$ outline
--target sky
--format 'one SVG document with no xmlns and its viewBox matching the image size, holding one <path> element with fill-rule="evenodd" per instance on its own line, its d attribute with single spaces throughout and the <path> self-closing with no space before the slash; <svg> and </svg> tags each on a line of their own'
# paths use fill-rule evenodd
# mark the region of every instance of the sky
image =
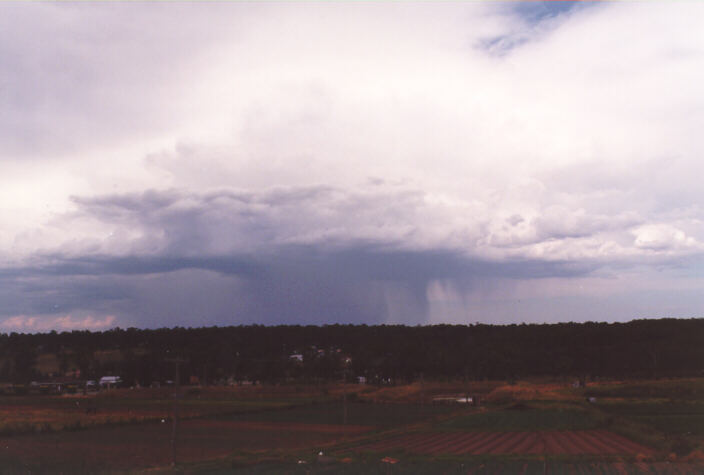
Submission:
<svg viewBox="0 0 704 475">
<path fill-rule="evenodd" d="M 31 332 L 55 330 L 256 324 L 458 324 L 629 320 L 656 317 L 701 317 L 704 312 L 704 140 L 704 64 L 704 2 L 322 2 L 64 3 L 16 2 L 0 4 L 0 332 Z"/>
</svg>

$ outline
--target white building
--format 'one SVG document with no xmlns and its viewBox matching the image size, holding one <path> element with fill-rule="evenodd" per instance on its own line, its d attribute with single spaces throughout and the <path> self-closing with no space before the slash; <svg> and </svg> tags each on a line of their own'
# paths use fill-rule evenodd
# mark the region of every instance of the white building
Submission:
<svg viewBox="0 0 704 475">
<path fill-rule="evenodd" d="M 104 376 L 100 378 L 99 383 L 100 388 L 114 388 L 119 386 L 123 382 L 119 376 Z"/>
</svg>

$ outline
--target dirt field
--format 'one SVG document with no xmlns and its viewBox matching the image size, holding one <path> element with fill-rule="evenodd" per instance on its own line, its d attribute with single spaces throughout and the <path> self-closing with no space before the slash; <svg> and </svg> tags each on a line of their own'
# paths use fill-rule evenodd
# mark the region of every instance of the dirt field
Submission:
<svg viewBox="0 0 704 475">
<path fill-rule="evenodd" d="M 0 399 L 0 473 L 54 473 L 137 472 L 156 469 L 168 472 L 172 459 L 172 416 L 177 405 L 180 419 L 175 447 L 177 468 L 185 472 L 302 473 L 411 473 L 704 473 L 704 444 L 699 433 L 691 429 L 702 413 L 700 392 L 689 391 L 690 381 L 656 382 L 657 397 L 623 397 L 628 386 L 612 384 L 607 395 L 587 403 L 584 389 L 576 389 L 567 384 L 521 383 L 510 387 L 486 384 L 487 396 L 479 407 L 468 404 L 429 405 L 428 393 L 452 394 L 458 385 L 439 383 L 392 388 L 367 386 L 356 389 L 367 397 L 341 403 L 342 389 L 351 394 L 351 387 L 281 386 L 254 388 L 187 388 L 176 404 L 171 396 L 172 390 L 128 390 L 105 393 L 91 399 L 55 396 L 6 396 Z M 666 390 L 675 395 L 684 394 L 687 399 L 662 398 Z M 688 426 L 674 417 L 694 421 Z M 398 460 L 393 464 L 382 461 L 387 457 Z"/>
<path fill-rule="evenodd" d="M 412 453 L 436 455 L 441 454 L 464 455 L 502 454 L 597 455 L 653 455 L 653 450 L 611 432 L 596 430 L 590 431 L 557 431 L 521 432 L 424 432 L 396 437 L 371 444 L 362 445 L 355 450 L 380 452 L 399 449 Z"/>
<path fill-rule="evenodd" d="M 49 468 L 72 467 L 85 470 L 144 468 L 168 465 L 171 461 L 171 442 L 172 425 L 169 421 L 162 423 L 119 426 L 68 432 L 0 438 L 0 461 L 24 461 L 27 468 Z M 296 449 L 333 443 L 345 437 L 366 432 L 370 427 L 293 423 L 246 422 L 194 419 L 179 422 L 176 448 L 177 462 L 181 463 L 220 457 L 235 451 L 258 451 L 276 449 Z"/>
<path fill-rule="evenodd" d="M 469 469 L 466 474 L 511 474 L 520 475 L 539 474 L 600 475 L 626 475 L 630 474 L 645 475 L 655 474 L 662 475 L 692 475 L 701 473 L 696 465 L 689 464 L 655 463 L 625 463 L 621 462 L 613 463 L 596 462 L 584 463 L 558 463 L 549 461 L 542 463 L 534 463 L 524 462 L 520 464 L 509 465 L 495 464 L 487 464 Z"/>
</svg>

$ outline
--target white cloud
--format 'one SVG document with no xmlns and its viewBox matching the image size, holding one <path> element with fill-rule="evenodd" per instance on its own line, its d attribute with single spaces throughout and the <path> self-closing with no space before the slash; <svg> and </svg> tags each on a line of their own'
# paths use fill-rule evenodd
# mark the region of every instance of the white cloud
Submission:
<svg viewBox="0 0 704 475">
<path fill-rule="evenodd" d="M 634 243 L 636 247 L 653 251 L 669 252 L 695 249 L 702 250 L 702 244 L 698 242 L 692 237 L 687 235 L 681 230 L 669 224 L 648 224 L 634 229 L 633 232 L 635 239 Z"/>
</svg>

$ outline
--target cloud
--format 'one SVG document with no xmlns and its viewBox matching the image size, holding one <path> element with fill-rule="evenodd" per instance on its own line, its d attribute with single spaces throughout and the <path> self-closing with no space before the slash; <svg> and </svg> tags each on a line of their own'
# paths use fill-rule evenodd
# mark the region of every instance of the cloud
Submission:
<svg viewBox="0 0 704 475">
<path fill-rule="evenodd" d="M 672 259 L 701 252 L 697 242 L 666 227 L 651 229 L 629 215 L 601 216 L 556 205 L 539 216 L 492 216 L 475 204 L 472 219 L 452 220 L 458 205 L 401 185 L 376 181 L 351 189 L 327 186 L 283 187 L 260 190 L 220 190 L 203 193 L 174 190 L 74 198 L 77 210 L 63 217 L 64 228 L 79 223 L 88 233 L 78 242 L 59 245 L 50 253 L 35 256 L 34 263 L 0 271 L 0 280 L 12 284 L 4 297 L 10 313 L 103 312 L 118 316 L 123 325 L 146 326 L 245 323 L 405 322 L 448 321 L 463 322 L 537 318 L 524 311 L 539 305 L 513 308 L 511 294 L 516 282 L 537 280 L 551 283 L 532 287 L 536 294 L 552 299 L 586 298 L 583 291 L 552 296 L 551 287 L 559 287 L 562 280 L 580 281 L 595 293 L 602 281 L 648 262 L 660 265 Z M 625 244 L 608 246 L 621 235 Z"/>
<path fill-rule="evenodd" d="M 232 14 L 226 20 L 216 12 L 223 9 L 215 4 L 209 11 L 184 5 L 167 7 L 147 5 L 134 9 L 116 4 L 93 9 L 84 5 L 9 5 L 3 5 L 0 23 L 0 67 L 3 72 L 1 93 L 5 106 L 0 121 L 3 131 L 0 152 L 7 158 L 40 159 L 77 152 L 97 146 L 116 145 L 126 140 L 144 139 L 143 131 L 165 131 L 180 123 L 184 110 L 179 97 L 184 93 L 180 85 L 191 78 L 197 56 L 205 48 L 223 39 L 245 19 L 246 13 L 234 6 L 226 9 Z"/>
<path fill-rule="evenodd" d="M 635 247 L 655 251 L 676 251 L 682 249 L 692 249 L 701 250 L 703 245 L 690 236 L 688 236 L 681 230 L 673 226 L 665 224 L 648 224 L 637 228 L 632 231 L 635 236 Z"/>
<path fill-rule="evenodd" d="M 464 317 L 542 319 L 541 307 L 554 318 L 582 302 L 596 302 L 609 279 L 620 279 L 622 299 L 610 296 L 609 315 L 635 312 L 638 292 L 665 283 L 698 310 L 701 302 L 688 291 L 699 267 L 704 237 L 699 130 L 704 126 L 702 84 L 704 44 L 697 32 L 704 12 L 699 4 L 502 4 L 481 2 L 464 4 L 318 4 L 306 6 L 263 4 L 121 5 L 3 4 L 0 19 L 0 96 L 7 105 L 0 113 L 0 217 L 0 302 L 5 316 L 114 315 L 118 322 L 149 325 L 195 321 L 439 321 Z M 520 308 L 511 292 L 534 291 L 533 301 Z"/>
<path fill-rule="evenodd" d="M 477 43 L 479 48 L 491 56 L 500 58 L 509 54 L 515 49 L 534 41 L 545 41 L 547 36 L 570 19 L 572 15 L 581 13 L 588 8 L 594 8 L 595 3 L 587 2 L 565 2 L 543 1 L 532 1 L 530 2 L 522 2 L 499 4 L 497 14 L 503 16 L 504 26 L 505 31 L 501 34 L 482 38 Z"/>
<path fill-rule="evenodd" d="M 146 326 L 245 323 L 403 322 L 424 323 L 430 306 L 427 290 L 436 281 L 452 281 L 457 289 L 467 290 L 503 279 L 575 277 L 589 274 L 594 269 L 573 263 L 532 261 L 506 263 L 476 260 L 446 251 L 396 251 L 373 246 L 324 249 L 318 246 L 290 246 L 263 254 L 193 258 L 109 257 L 52 258 L 54 263 L 30 269 L 22 268 L 0 277 L 0 281 L 16 282 L 16 288 L 4 296 L 0 291 L 0 304 L 11 303 L 8 314 L 39 312 L 46 315 L 98 311 L 117 316 L 122 325 Z"/>
<path fill-rule="evenodd" d="M 0 323 L 0 328 L 7 332 L 36 332 L 54 330 L 64 331 L 71 330 L 90 330 L 94 331 L 103 330 L 111 327 L 115 321 L 115 317 L 111 316 L 107 316 L 100 318 L 90 317 L 92 316 L 77 318 L 68 315 L 56 317 L 45 318 L 38 316 L 28 316 L 20 315 L 7 318 Z"/>
<path fill-rule="evenodd" d="M 650 256 L 644 244 L 647 237 L 632 241 L 633 232 L 643 234 L 649 229 L 645 213 L 641 210 L 599 209 L 576 196 L 547 190 L 541 182 L 533 180 L 512 185 L 484 201 L 465 201 L 405 184 L 391 184 L 380 180 L 346 188 L 324 185 L 279 187 L 260 189 L 223 189 L 200 193 L 181 190 L 150 190 L 140 193 L 73 198 L 79 207 L 74 213 L 64 216 L 65 226 L 83 222 L 87 232 L 82 242 L 90 242 L 94 254 L 125 256 L 147 254 L 169 257 L 240 255 L 250 253 L 275 253 L 279 248 L 310 246 L 325 250 L 364 246 L 392 251 L 429 251 L 448 252 L 479 260 L 531 259 L 538 258 L 550 261 L 582 260 L 586 262 L 608 259 L 624 263 Z M 686 225 L 694 235 L 699 229 L 695 211 L 682 213 L 659 225 L 662 229 Z M 692 234 L 670 250 L 674 256 L 701 252 L 699 242 Z M 167 267 L 176 261 L 167 259 L 161 262 Z"/>
</svg>

